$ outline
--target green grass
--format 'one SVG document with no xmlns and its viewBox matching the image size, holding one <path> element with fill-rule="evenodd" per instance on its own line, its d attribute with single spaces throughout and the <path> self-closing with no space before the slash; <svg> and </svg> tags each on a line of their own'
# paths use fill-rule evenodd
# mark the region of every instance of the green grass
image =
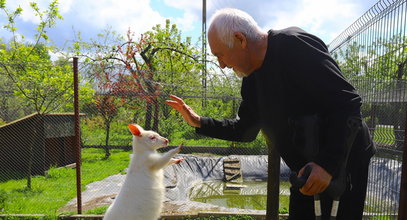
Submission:
<svg viewBox="0 0 407 220">
<path fill-rule="evenodd" d="M 67 202 L 76 197 L 76 173 L 75 169 L 63 168 L 57 169 L 52 167 L 46 176 L 36 176 L 32 178 L 32 189 L 26 187 L 27 182 L 25 179 L 13 180 L 9 180 L 6 182 L 0 182 L 0 213 L 5 214 L 9 213 L 16 214 L 34 214 L 57 215 L 60 207 L 64 206 Z M 110 158 L 105 161 L 103 149 L 84 149 L 82 153 L 82 190 L 86 190 L 85 186 L 89 183 L 103 179 L 109 176 L 120 172 L 128 166 L 129 160 L 129 152 L 121 150 L 111 150 L 112 154 Z"/>
<path fill-rule="evenodd" d="M 394 145 L 395 136 L 393 128 L 379 125 L 377 125 L 373 133 L 372 132 L 373 137 L 373 141 L 376 143 L 380 143 L 388 145 Z"/>
<path fill-rule="evenodd" d="M 103 215 L 106 211 L 109 206 L 107 205 L 105 206 L 101 206 L 94 209 L 88 210 L 87 210 L 82 214 L 91 215 Z"/>
</svg>

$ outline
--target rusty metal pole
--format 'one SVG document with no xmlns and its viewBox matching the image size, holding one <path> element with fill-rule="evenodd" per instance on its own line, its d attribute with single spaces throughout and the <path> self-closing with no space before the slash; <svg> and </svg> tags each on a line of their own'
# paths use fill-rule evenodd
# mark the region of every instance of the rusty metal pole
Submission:
<svg viewBox="0 0 407 220">
<path fill-rule="evenodd" d="M 207 45 L 206 36 L 206 13 L 207 15 L 206 8 L 206 0 L 203 0 L 202 11 L 202 58 L 203 62 L 202 73 L 202 82 L 203 92 L 202 97 L 203 95 L 202 103 L 202 107 L 204 108 L 206 107 L 207 97 L 207 69 L 206 54 L 207 50 L 206 43 Z"/>
<path fill-rule="evenodd" d="M 74 56 L 73 61 L 74 85 L 74 108 L 75 138 L 74 147 L 76 155 L 76 176 L 77 198 L 77 210 L 78 214 L 82 214 L 82 208 L 81 187 L 81 153 L 80 132 L 80 126 L 79 105 L 79 90 L 78 69 L 78 58 Z"/>
<path fill-rule="evenodd" d="M 398 220 L 407 220 L 407 169 L 407 106 L 406 109 L 406 115 L 405 122 L 406 124 L 404 132 L 404 145 L 402 163 L 402 169 L 400 187 L 399 209 L 398 212 Z"/>
</svg>

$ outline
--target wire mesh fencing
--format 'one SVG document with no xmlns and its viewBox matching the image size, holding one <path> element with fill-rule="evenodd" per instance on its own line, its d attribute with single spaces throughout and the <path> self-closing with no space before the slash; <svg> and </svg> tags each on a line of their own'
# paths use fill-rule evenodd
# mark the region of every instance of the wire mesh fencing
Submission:
<svg viewBox="0 0 407 220">
<path fill-rule="evenodd" d="M 406 81 L 380 80 L 366 79 L 368 80 L 358 80 L 353 83 L 361 92 L 364 101 L 363 108 L 363 113 L 373 139 L 378 151 L 371 161 L 365 210 L 375 216 L 397 216 L 399 206 L 401 178 L 402 172 L 402 157 L 404 145 L 406 104 L 404 102 L 404 97 L 398 97 L 401 92 L 405 93 Z M 371 86 L 382 89 L 378 90 L 374 89 L 371 90 Z M 365 85 L 369 85 L 370 88 L 364 87 Z"/>
<path fill-rule="evenodd" d="M 377 3 L 345 30 L 334 40 L 329 45 L 330 51 L 337 60 L 345 76 L 350 79 L 362 97 L 363 101 L 362 112 L 368 125 L 375 144 L 378 148 L 378 152 L 372 160 L 370 170 L 365 211 L 375 216 L 397 216 L 399 208 L 401 178 L 402 174 L 402 153 L 404 147 L 406 106 L 407 40 L 406 34 L 407 26 L 407 2 L 403 0 L 382 0 Z"/>
</svg>

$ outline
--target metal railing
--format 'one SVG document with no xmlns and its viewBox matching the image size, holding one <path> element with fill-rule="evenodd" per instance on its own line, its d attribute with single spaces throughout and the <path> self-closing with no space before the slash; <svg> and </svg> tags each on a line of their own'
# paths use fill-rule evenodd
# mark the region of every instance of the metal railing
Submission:
<svg viewBox="0 0 407 220">
<path fill-rule="evenodd" d="M 407 216 L 401 207 L 406 206 L 405 186 L 401 180 L 407 173 L 406 161 L 402 160 L 405 146 L 407 91 L 407 39 L 406 35 L 407 27 L 407 0 L 380 0 L 329 44 L 330 51 L 336 59 L 345 76 L 350 80 L 362 96 L 363 104 L 363 114 L 369 127 L 375 143 L 378 148 L 378 152 L 372 160 L 370 170 L 367 199 L 367 206 L 365 210 L 376 216 L 398 216 L 402 220 Z M 382 170 L 392 170 L 387 174 Z"/>
</svg>

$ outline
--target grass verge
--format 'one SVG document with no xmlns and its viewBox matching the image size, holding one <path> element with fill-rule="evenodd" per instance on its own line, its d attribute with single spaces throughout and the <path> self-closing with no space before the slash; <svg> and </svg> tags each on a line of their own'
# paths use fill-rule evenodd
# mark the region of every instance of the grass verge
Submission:
<svg viewBox="0 0 407 220">
<path fill-rule="evenodd" d="M 45 176 L 38 176 L 32 177 L 32 185 L 31 189 L 27 189 L 27 183 L 26 179 L 9 180 L 4 182 L 0 182 L 0 213 L 5 214 L 34 214 L 57 215 L 60 207 L 64 206 L 67 202 L 76 197 L 76 173 L 75 169 L 65 168 L 51 168 Z M 129 151 L 117 150 L 111 150 L 112 153 L 109 159 L 104 159 L 104 151 L 101 149 L 83 149 L 82 154 L 82 190 L 86 190 L 86 185 L 95 181 L 101 180 L 111 175 L 122 172 L 128 166 L 129 160 Z"/>
</svg>

